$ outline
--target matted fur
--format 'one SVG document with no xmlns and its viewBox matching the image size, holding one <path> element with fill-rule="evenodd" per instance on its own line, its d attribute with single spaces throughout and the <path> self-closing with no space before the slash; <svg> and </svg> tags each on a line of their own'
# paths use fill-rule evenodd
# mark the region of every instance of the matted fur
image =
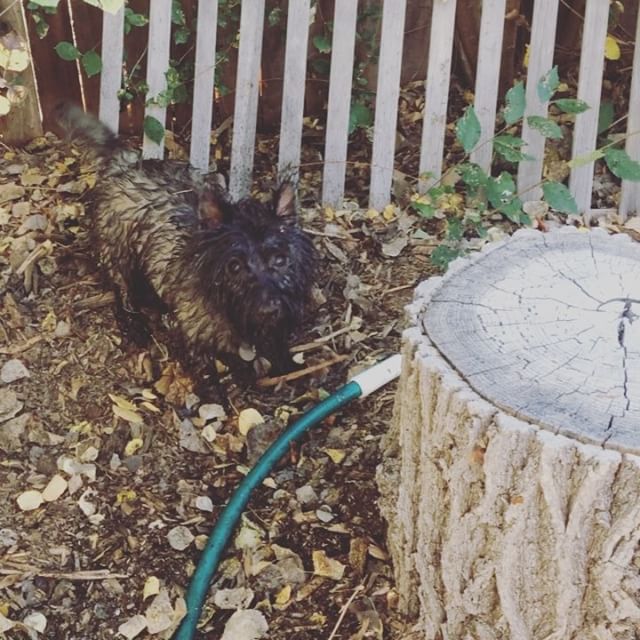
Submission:
<svg viewBox="0 0 640 640">
<path fill-rule="evenodd" d="M 233 203 L 214 180 L 206 180 L 182 163 L 139 162 L 136 155 L 122 147 L 114 134 L 102 123 L 73 104 L 57 107 L 57 120 L 87 160 L 95 165 L 98 175 L 90 209 L 90 233 L 102 266 L 116 290 L 119 319 L 135 334 L 144 333 L 146 326 L 141 309 L 152 305 L 171 313 L 186 352 L 188 369 L 200 379 L 208 375 L 214 357 L 237 356 L 241 344 L 249 343 L 279 369 L 290 363 L 287 346 L 289 335 L 301 320 L 313 279 L 314 251 L 310 238 L 298 227 L 294 190 L 290 184 L 283 184 L 268 204 L 249 198 Z"/>
</svg>

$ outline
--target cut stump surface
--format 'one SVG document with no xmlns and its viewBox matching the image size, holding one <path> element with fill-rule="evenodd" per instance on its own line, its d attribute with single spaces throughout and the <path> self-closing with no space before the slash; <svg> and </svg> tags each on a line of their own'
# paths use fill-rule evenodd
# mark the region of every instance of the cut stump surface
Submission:
<svg viewBox="0 0 640 640">
<path fill-rule="evenodd" d="M 389 523 L 389 541 L 404 609 L 419 616 L 419 625 L 427 639 L 616 640 L 640 638 L 640 307 L 640 246 L 626 237 L 567 229 L 546 234 L 526 230 L 465 260 L 457 261 L 443 278 L 433 278 L 419 285 L 409 315 L 413 326 L 404 333 L 404 363 L 395 406 L 393 427 L 385 444 L 384 460 L 378 472 L 382 509 Z"/>
</svg>

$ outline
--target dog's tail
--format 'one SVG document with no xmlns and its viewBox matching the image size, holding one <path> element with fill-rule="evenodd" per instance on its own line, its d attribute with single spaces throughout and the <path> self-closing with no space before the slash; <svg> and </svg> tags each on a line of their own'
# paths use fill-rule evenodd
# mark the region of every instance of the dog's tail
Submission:
<svg viewBox="0 0 640 640">
<path fill-rule="evenodd" d="M 89 113 L 84 112 L 82 108 L 74 103 L 63 102 L 54 107 L 53 114 L 54 121 L 68 139 L 78 146 L 86 160 L 96 162 L 103 165 L 120 164 L 125 158 L 125 149 L 120 142 L 116 134 L 96 117 Z"/>
</svg>

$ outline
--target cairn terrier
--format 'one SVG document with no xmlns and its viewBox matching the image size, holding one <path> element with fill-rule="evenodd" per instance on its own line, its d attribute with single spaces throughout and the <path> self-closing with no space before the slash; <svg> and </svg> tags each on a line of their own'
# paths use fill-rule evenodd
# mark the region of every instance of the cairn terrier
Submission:
<svg viewBox="0 0 640 640">
<path fill-rule="evenodd" d="M 216 384 L 215 359 L 219 358 L 234 367 L 242 350 L 245 361 L 248 347 L 270 362 L 274 370 L 286 370 L 292 366 L 287 343 L 292 330 L 300 324 L 313 281 L 314 249 L 311 239 L 298 225 L 294 188 L 288 182 L 281 185 L 268 205 L 250 197 L 233 203 L 215 179 L 203 177 L 182 162 L 140 162 L 103 123 L 73 104 L 58 105 L 55 119 L 98 174 L 89 209 L 90 234 L 102 266 L 113 287 L 116 298 L 116 316 L 121 327 L 139 343 L 149 336 L 145 307 L 167 312 L 180 342 L 181 356 L 198 389 L 208 391 Z"/>
</svg>

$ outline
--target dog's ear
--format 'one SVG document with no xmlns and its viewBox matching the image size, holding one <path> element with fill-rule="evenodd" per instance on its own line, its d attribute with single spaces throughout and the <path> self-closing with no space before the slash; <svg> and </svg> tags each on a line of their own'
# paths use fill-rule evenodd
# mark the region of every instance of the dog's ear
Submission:
<svg viewBox="0 0 640 640">
<path fill-rule="evenodd" d="M 297 217 L 296 202 L 296 193 L 292 184 L 288 182 L 284 182 L 276 192 L 274 200 L 275 212 L 278 217 L 292 221 L 295 221 Z"/>
<path fill-rule="evenodd" d="M 200 218 L 206 227 L 212 229 L 216 228 L 222 224 L 225 218 L 224 203 L 216 189 L 210 186 L 206 186 L 202 191 L 199 197 L 198 209 Z"/>
</svg>

